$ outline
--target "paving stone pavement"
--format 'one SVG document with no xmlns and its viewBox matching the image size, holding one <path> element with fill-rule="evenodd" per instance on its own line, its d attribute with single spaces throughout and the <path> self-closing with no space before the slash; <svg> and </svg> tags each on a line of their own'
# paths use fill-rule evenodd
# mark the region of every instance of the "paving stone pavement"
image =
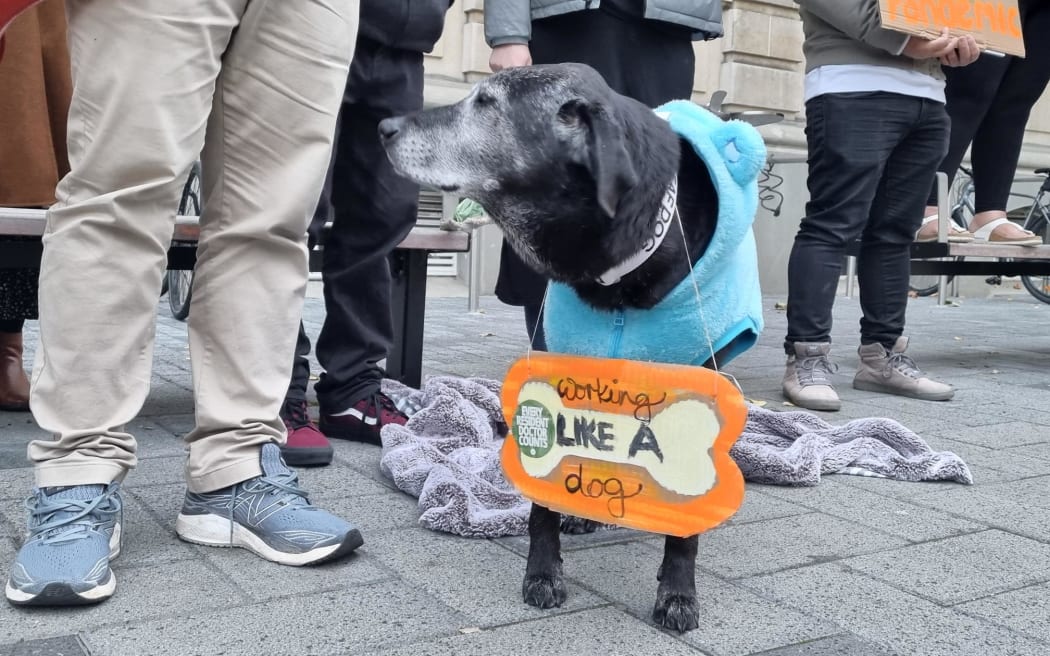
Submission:
<svg viewBox="0 0 1050 656">
<path fill-rule="evenodd" d="M 383 654 L 706 654 L 710 656 L 1050 655 L 1050 312 L 1050 308 L 1017 295 L 937 307 L 932 299 L 913 299 L 909 309 L 910 352 L 922 367 L 958 387 L 954 402 L 930 403 L 854 391 L 848 385 L 856 364 L 857 300 L 837 299 L 834 355 L 843 409 L 824 418 L 836 423 L 867 416 L 892 416 L 921 434 L 935 447 L 961 454 L 973 469 L 976 485 L 910 483 L 832 475 L 811 489 L 748 485 L 743 508 L 725 525 L 702 536 L 696 577 L 702 611 L 700 629 L 681 636 L 656 629 L 648 618 L 655 592 L 660 540 L 624 529 L 563 538 L 570 597 L 561 609 L 542 611 L 525 606 L 520 597 L 526 539 L 474 540 L 439 534 L 418 527 L 415 500 L 395 490 L 379 470 L 380 448 L 338 442 L 333 466 L 301 471 L 301 480 L 318 502 L 359 522 L 367 542 L 353 558 L 306 570 L 272 565 L 242 551 L 182 544 L 172 528 L 183 490 L 181 437 L 192 425 L 191 383 L 185 327 L 161 308 L 150 399 L 130 429 L 139 437 L 141 465 L 126 479 L 125 551 L 114 564 L 119 583 L 116 597 L 97 607 L 61 610 L 22 610 L 0 603 L 0 655 Z M 477 314 L 461 298 L 428 298 L 424 373 L 500 377 L 526 344 L 519 311 L 485 297 Z M 24 446 L 43 435 L 27 414 L 0 413 L 0 567 L 5 575 L 24 526 L 22 500 L 32 483 Z M 767 328 L 759 344 L 729 367 L 749 397 L 778 410 L 785 314 L 765 299 Z M 308 298 L 305 313 L 308 332 L 316 337 L 324 314 L 320 299 Z M 29 325 L 29 349 L 36 345 L 35 324 Z"/>
</svg>

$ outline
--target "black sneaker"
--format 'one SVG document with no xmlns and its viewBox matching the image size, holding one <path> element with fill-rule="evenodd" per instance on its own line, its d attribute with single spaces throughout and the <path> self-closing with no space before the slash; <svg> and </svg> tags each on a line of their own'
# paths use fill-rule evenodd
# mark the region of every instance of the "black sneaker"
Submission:
<svg viewBox="0 0 1050 656">
<path fill-rule="evenodd" d="M 322 432 L 328 437 L 381 445 L 380 434 L 382 426 L 391 424 L 405 425 L 409 418 L 397 408 L 392 400 L 381 392 L 377 392 L 353 404 L 346 412 L 338 414 L 329 414 L 321 413 L 319 425 Z"/>
</svg>

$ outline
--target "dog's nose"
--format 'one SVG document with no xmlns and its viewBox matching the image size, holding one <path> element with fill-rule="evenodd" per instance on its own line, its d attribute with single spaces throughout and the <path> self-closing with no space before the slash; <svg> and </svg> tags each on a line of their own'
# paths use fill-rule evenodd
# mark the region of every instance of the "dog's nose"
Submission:
<svg viewBox="0 0 1050 656">
<path fill-rule="evenodd" d="M 379 124 L 378 129 L 381 140 L 388 141 L 394 138 L 400 131 L 404 122 L 404 117 L 393 117 L 382 120 Z"/>
</svg>

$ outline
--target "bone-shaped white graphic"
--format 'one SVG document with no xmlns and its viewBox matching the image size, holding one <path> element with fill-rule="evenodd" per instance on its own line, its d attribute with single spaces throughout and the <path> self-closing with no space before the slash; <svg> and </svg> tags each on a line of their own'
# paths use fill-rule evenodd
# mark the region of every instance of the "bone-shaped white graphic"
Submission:
<svg viewBox="0 0 1050 656">
<path fill-rule="evenodd" d="M 573 421 L 578 418 L 587 422 L 607 422 L 606 434 L 614 437 L 605 441 L 613 450 L 601 451 L 585 444 L 563 445 L 555 443 L 548 453 L 538 459 L 519 452 L 520 460 L 525 471 L 534 478 L 542 478 L 550 474 L 565 457 L 571 455 L 602 461 L 642 466 L 665 490 L 687 496 L 699 496 L 712 489 L 717 480 L 712 448 L 721 428 L 716 414 L 708 404 L 691 399 L 674 402 L 656 413 L 648 424 L 658 444 L 662 458 L 652 449 L 639 450 L 631 457 L 630 450 L 633 439 L 641 425 L 640 421 L 629 415 L 565 408 L 555 388 L 543 382 L 532 381 L 523 385 L 518 398 L 519 404 L 528 398 L 544 405 L 555 419 L 560 412 L 566 419 L 565 435 L 573 436 Z"/>
</svg>

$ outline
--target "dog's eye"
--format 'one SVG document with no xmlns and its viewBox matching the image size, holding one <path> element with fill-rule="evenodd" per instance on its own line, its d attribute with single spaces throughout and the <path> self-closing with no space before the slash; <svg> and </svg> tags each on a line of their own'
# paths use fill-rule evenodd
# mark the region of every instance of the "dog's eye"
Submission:
<svg viewBox="0 0 1050 656">
<path fill-rule="evenodd" d="M 489 107 L 494 105 L 496 101 L 492 95 L 484 91 L 479 91 L 474 100 L 475 105 L 479 107 Z"/>
</svg>

